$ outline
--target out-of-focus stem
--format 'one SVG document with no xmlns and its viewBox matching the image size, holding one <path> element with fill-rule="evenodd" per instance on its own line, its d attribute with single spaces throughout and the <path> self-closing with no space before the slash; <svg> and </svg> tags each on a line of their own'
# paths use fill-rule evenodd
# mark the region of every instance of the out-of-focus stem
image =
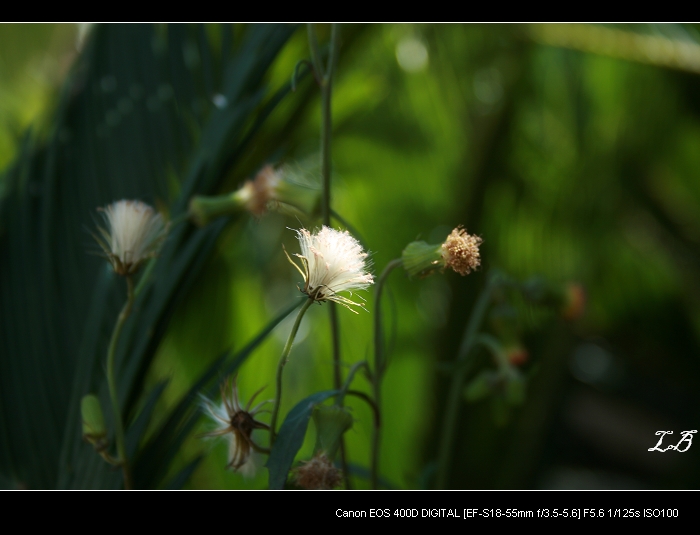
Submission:
<svg viewBox="0 0 700 535">
<path fill-rule="evenodd" d="M 374 427 L 372 439 L 371 465 L 370 469 L 371 473 L 371 483 L 373 489 L 377 489 L 378 481 L 379 461 L 381 398 L 381 383 L 385 367 L 384 352 L 384 344 L 382 324 L 381 303 L 381 299 L 385 282 L 391 271 L 402 264 L 402 259 L 395 259 L 388 263 L 384 270 L 378 279 L 375 288 L 374 342 L 374 370 L 372 376 L 373 393 L 377 414 Z"/>
<path fill-rule="evenodd" d="M 322 220 L 324 225 L 331 227 L 331 155 L 332 133 L 332 112 L 331 108 L 332 84 L 337 58 L 339 33 L 337 24 L 332 24 L 330 42 L 329 55 L 325 72 L 322 67 L 317 38 L 313 25 L 308 24 L 309 45 L 316 79 L 320 85 L 322 102 L 321 111 L 322 116 L 321 133 L 321 163 L 322 185 Z M 340 389 L 342 384 L 341 360 L 340 355 L 340 337 L 336 303 L 331 302 L 329 308 L 331 331 L 333 362 L 333 380 L 335 389 Z M 346 489 L 350 484 L 347 467 L 345 444 L 344 438 L 341 438 L 340 453 Z"/>
<path fill-rule="evenodd" d="M 128 490 L 132 488 L 132 483 L 129 463 L 127 458 L 125 442 L 124 429 L 118 398 L 114 364 L 117 343 L 124 324 L 131 312 L 134 299 L 134 287 L 132 278 L 127 275 L 127 300 L 119 315 L 113 331 L 108 350 L 107 359 L 107 377 L 110 396 L 113 412 L 115 431 L 115 439 L 118 457 L 118 461 L 122 469 L 124 481 L 124 488 Z"/>
<path fill-rule="evenodd" d="M 452 379 L 448 395 L 442 434 L 438 456 L 438 472 L 436 482 L 436 489 L 444 489 L 447 483 L 448 469 L 450 465 L 452 450 L 462 393 L 463 384 L 471 368 L 469 361 L 470 354 L 476 340 L 478 331 L 483 319 L 493 291 L 499 277 L 495 272 L 489 276 L 486 286 L 479 297 L 471 315 L 465 330 L 455 363 L 456 367 Z"/>
<path fill-rule="evenodd" d="M 281 400 L 282 392 L 282 375 L 283 369 L 288 359 L 291 349 L 302 319 L 305 313 L 315 300 L 308 298 L 300 310 L 296 318 L 284 348 L 278 365 L 276 379 L 276 393 L 272 413 L 270 429 L 271 437 L 270 443 L 273 444 L 276 437 L 276 427 Z"/>
</svg>

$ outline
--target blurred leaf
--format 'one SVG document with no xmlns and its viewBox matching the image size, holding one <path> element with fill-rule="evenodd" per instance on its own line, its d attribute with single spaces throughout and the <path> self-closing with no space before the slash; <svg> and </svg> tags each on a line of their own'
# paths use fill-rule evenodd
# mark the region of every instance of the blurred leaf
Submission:
<svg viewBox="0 0 700 535">
<path fill-rule="evenodd" d="M 484 398 L 492 393 L 495 376 L 494 378 L 494 372 L 486 370 L 481 372 L 465 387 L 464 392 L 465 399 L 469 402 L 474 402 Z"/>
<path fill-rule="evenodd" d="M 194 472 L 199 465 L 203 457 L 197 457 L 176 474 L 165 487 L 166 490 L 177 490 L 182 489 Z"/>
<path fill-rule="evenodd" d="M 217 384 L 207 387 L 216 376 L 226 377 L 235 373 L 256 348 L 261 344 L 277 325 L 302 303 L 297 301 L 268 323 L 255 338 L 229 359 L 230 352 L 226 352 L 219 357 L 195 383 L 181 400 L 168 414 L 165 421 L 142 448 L 134 462 L 136 488 L 155 488 L 167 473 L 171 462 L 195 424 L 199 414 L 198 407 L 198 396 L 204 390 L 209 398 L 218 388 Z"/>
<path fill-rule="evenodd" d="M 337 394 L 338 390 L 328 390 L 311 395 L 301 401 L 291 409 L 281 426 L 266 465 L 269 471 L 269 489 L 283 489 L 285 483 L 294 459 L 302 444 L 306 433 L 309 421 L 316 405 Z"/>
<path fill-rule="evenodd" d="M 175 220 L 184 213 L 190 196 L 195 192 L 214 193 L 226 173 L 236 165 L 263 122 L 288 91 L 288 85 L 269 98 L 264 76 L 295 27 L 290 25 L 255 25 L 241 29 L 238 39 L 214 42 L 201 25 L 96 25 L 64 86 L 48 130 L 27 135 L 18 158 L 1 180 L 5 189 L 0 215 L 0 354 L 0 473 L 30 488 L 116 488 L 121 478 L 81 441 L 80 398 L 94 391 L 105 407 L 108 400 L 102 367 L 110 332 L 124 299 L 124 283 L 95 255 L 86 254 L 86 249 L 97 250 L 85 229 L 93 229 L 96 208 L 120 198 L 140 198 L 163 209 Z M 144 380 L 174 310 L 195 282 L 225 225 L 225 221 L 197 231 L 186 223 L 175 224 L 125 326 L 116 356 L 119 395 L 127 423 L 142 403 Z M 149 414 L 143 411 L 127 434 L 132 448 L 141 441 Z M 136 473 L 135 478 L 153 487 L 163 483 Z M 214 106 L 212 91 L 223 94 L 226 106 Z M 113 428 L 110 411 L 105 411 L 107 428 Z M 156 396 L 144 403 L 151 411 Z M 168 471 L 158 468 L 161 478 Z"/>
<path fill-rule="evenodd" d="M 151 391 L 146 398 L 144 405 L 136 419 L 128 428 L 126 439 L 127 454 L 130 459 L 133 459 L 138 450 L 139 443 L 143 438 L 151 419 L 154 410 L 163 392 L 168 385 L 168 381 L 163 381 L 159 382 Z"/>
<path fill-rule="evenodd" d="M 515 373 L 506 382 L 504 395 L 507 402 L 512 406 L 516 406 L 520 405 L 525 401 L 526 393 L 526 385 L 525 380 L 519 373 Z"/>
</svg>

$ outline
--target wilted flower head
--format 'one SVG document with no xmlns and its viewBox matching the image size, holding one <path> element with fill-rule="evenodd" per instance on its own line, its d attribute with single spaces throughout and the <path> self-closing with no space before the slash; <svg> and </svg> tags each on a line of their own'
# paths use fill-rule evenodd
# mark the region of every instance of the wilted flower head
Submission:
<svg viewBox="0 0 700 535">
<path fill-rule="evenodd" d="M 154 256 L 167 232 L 167 226 L 160 215 L 149 205 L 140 201 L 132 200 L 122 200 L 99 209 L 103 214 L 107 228 L 98 227 L 103 240 L 96 236 L 98 242 L 108 257 L 116 272 L 120 275 L 130 275 L 135 273 L 145 259 Z"/>
<path fill-rule="evenodd" d="M 268 425 L 253 419 L 267 401 L 261 403 L 251 409 L 252 402 L 262 389 L 255 393 L 244 408 L 239 402 L 236 382 L 236 378 L 221 384 L 222 405 L 216 405 L 208 399 L 203 397 L 203 405 L 217 426 L 213 431 L 200 435 L 204 437 L 214 437 L 225 436 L 229 442 L 228 468 L 241 472 L 244 476 L 251 477 L 255 471 L 252 455 L 253 451 L 264 452 L 268 451 L 253 442 L 251 436 L 254 429 L 269 429 Z"/>
<path fill-rule="evenodd" d="M 253 181 L 247 180 L 237 193 L 240 199 L 247 210 L 254 215 L 259 216 L 266 211 L 268 203 L 276 198 L 276 190 L 281 180 L 281 174 L 270 165 L 265 165 L 258 173 Z"/>
<path fill-rule="evenodd" d="M 339 469 L 335 467 L 327 455 L 323 452 L 318 452 L 308 461 L 303 462 L 303 464 L 294 471 L 294 481 L 301 488 L 309 490 L 331 490 L 339 486 L 342 480 L 342 475 Z"/>
<path fill-rule="evenodd" d="M 458 225 L 451 233 L 442 245 L 442 255 L 445 260 L 445 265 L 451 268 L 458 273 L 464 276 L 475 270 L 480 266 L 480 260 L 479 245 L 483 242 L 480 237 L 468 234 L 464 228 Z"/>
<path fill-rule="evenodd" d="M 367 256 L 359 242 L 346 231 L 340 231 L 324 226 L 321 230 L 313 234 L 304 228 L 296 231 L 302 253 L 293 255 L 301 259 L 303 270 L 287 255 L 291 263 L 299 270 L 305 281 L 303 292 L 316 301 L 334 301 L 357 313 L 349 305 L 363 306 L 337 293 L 346 290 L 352 295 L 352 291 L 365 289 L 375 282 L 372 275 L 367 272 Z"/>
<path fill-rule="evenodd" d="M 438 270 L 443 270 L 447 267 L 464 276 L 475 270 L 479 267 L 480 263 L 479 245 L 483 242 L 480 237 L 468 234 L 462 227 L 458 225 L 442 244 L 428 244 L 423 241 L 411 242 L 404 250 L 402 254 L 402 264 L 410 276 L 425 277 Z"/>
<path fill-rule="evenodd" d="M 243 210 L 257 217 L 261 217 L 267 210 L 274 209 L 294 213 L 311 214 L 317 209 L 320 199 L 321 188 L 306 179 L 306 175 L 296 171 L 289 166 L 275 168 L 271 165 L 265 165 L 257 174 L 253 180 L 246 180 L 240 188 L 232 193 L 215 196 L 195 196 L 190 200 L 189 214 L 194 223 L 200 226 L 204 226 L 216 218 L 233 214 Z"/>
</svg>

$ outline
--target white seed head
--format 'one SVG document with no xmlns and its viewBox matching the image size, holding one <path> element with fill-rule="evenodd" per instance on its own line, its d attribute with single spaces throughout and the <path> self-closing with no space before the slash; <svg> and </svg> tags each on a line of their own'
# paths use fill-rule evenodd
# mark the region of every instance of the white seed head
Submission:
<svg viewBox="0 0 700 535">
<path fill-rule="evenodd" d="M 97 239 L 108 256 L 116 272 L 121 275 L 130 275 L 136 272 L 145 259 L 155 255 L 167 231 L 167 226 L 164 222 L 162 216 L 149 205 L 140 201 L 130 200 L 121 200 L 101 209 L 108 229 L 99 228 L 104 240 Z"/>
<path fill-rule="evenodd" d="M 306 229 L 296 230 L 300 245 L 301 254 L 294 254 L 301 259 L 304 270 L 290 259 L 304 277 L 305 286 L 303 291 L 312 299 L 319 301 L 335 301 L 351 309 L 349 305 L 363 306 L 337 294 L 345 290 L 352 295 L 353 291 L 367 289 L 374 281 L 373 276 L 367 272 L 368 266 L 367 255 L 359 242 L 346 231 L 340 231 L 325 226 L 313 235 Z"/>
</svg>

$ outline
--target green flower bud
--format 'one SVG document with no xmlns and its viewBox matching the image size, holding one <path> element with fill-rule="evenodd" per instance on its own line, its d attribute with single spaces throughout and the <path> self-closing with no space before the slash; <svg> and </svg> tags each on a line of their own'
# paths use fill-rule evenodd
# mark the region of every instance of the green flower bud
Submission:
<svg viewBox="0 0 700 535">
<path fill-rule="evenodd" d="M 81 401 L 81 409 L 83 428 L 83 438 L 95 446 L 96 449 L 103 449 L 106 445 L 106 441 L 107 433 L 102 410 L 99 399 L 94 394 L 90 394 L 83 397 Z"/>
<path fill-rule="evenodd" d="M 423 277 L 427 276 L 438 270 L 442 270 L 447 267 L 464 276 L 477 269 L 480 264 L 480 258 L 479 247 L 483 240 L 479 237 L 469 234 L 460 226 L 455 228 L 442 244 L 428 244 L 423 241 L 412 242 L 405 248 L 402 254 L 402 262 L 409 275 Z"/>
<path fill-rule="evenodd" d="M 403 266 L 411 277 L 425 277 L 430 275 L 435 271 L 444 269 L 445 264 L 442 254 L 442 244 L 428 244 L 423 241 L 415 241 L 406 246 L 402 254 L 402 260 Z"/>
<path fill-rule="evenodd" d="M 262 216 L 267 210 L 272 209 L 310 215 L 317 211 L 320 200 L 321 189 L 313 185 L 302 183 L 303 176 L 299 173 L 294 172 L 290 167 L 275 169 L 270 164 L 260 170 L 254 180 L 248 180 L 234 193 L 211 197 L 203 196 L 196 196 L 190 201 L 189 214 L 194 223 L 200 226 L 204 226 L 216 218 L 233 214 L 239 211 L 244 210 L 257 217 Z"/>
<path fill-rule="evenodd" d="M 242 209 L 243 203 L 238 192 L 235 193 L 218 196 L 196 196 L 191 199 L 189 207 L 189 217 L 196 225 L 201 227 L 206 225 L 218 217 L 230 215 Z"/>
<path fill-rule="evenodd" d="M 315 449 L 316 452 L 325 452 L 328 458 L 332 460 L 337 452 L 340 446 L 342 435 L 353 426 L 353 419 L 349 412 L 345 408 L 334 405 L 335 406 L 317 406 L 312 416 L 316 428 L 317 434 Z"/>
</svg>

